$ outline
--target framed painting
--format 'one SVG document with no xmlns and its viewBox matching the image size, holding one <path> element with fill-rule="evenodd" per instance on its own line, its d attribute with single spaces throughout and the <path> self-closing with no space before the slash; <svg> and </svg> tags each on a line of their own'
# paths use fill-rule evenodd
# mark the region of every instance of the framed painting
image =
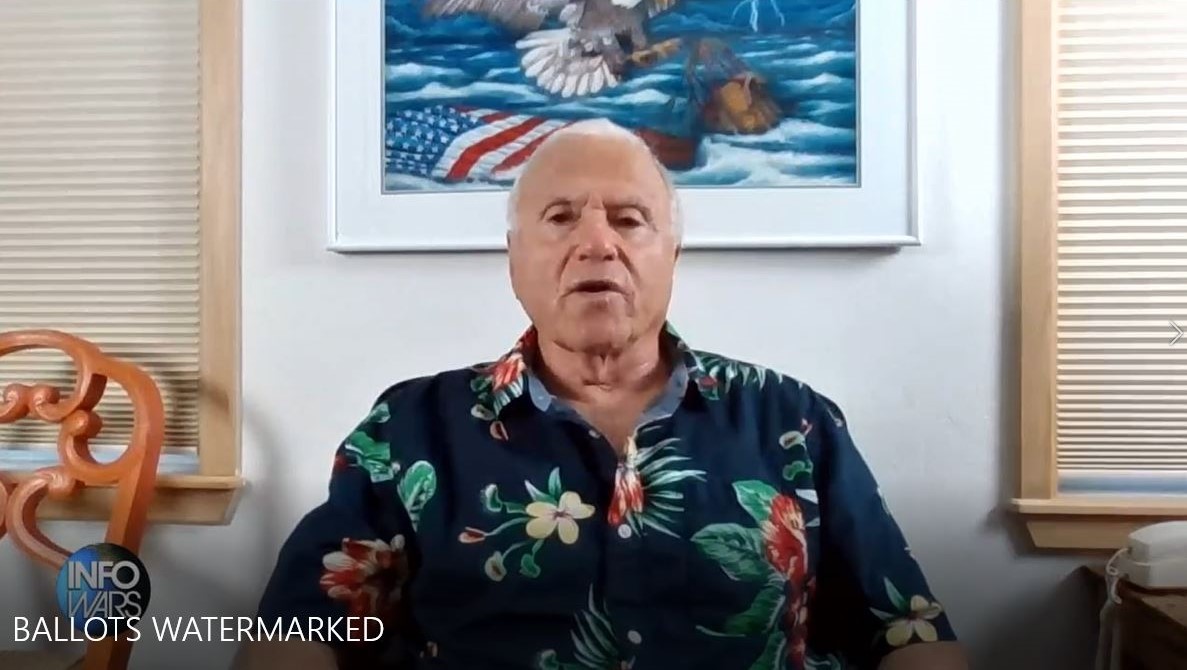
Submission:
<svg viewBox="0 0 1187 670">
<path fill-rule="evenodd" d="M 915 244 L 912 82 L 913 21 L 911 0 L 332 0 L 333 50 L 331 250 L 344 251 L 459 250 L 504 249 L 507 191 L 527 158 L 552 133 L 582 118 L 605 117 L 640 135 L 672 173 L 685 211 L 685 248 L 897 246 Z"/>
</svg>

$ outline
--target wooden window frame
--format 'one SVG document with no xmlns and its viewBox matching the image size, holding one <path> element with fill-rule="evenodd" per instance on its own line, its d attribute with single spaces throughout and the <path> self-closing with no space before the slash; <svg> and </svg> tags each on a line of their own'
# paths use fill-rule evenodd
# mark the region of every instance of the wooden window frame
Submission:
<svg viewBox="0 0 1187 670">
<path fill-rule="evenodd" d="M 1018 76 L 1019 85 L 1018 182 L 1019 196 L 1020 332 L 1020 486 L 1011 508 L 1020 515 L 1036 548 L 1066 550 L 1114 550 L 1125 545 L 1128 534 L 1142 526 L 1164 520 L 1187 518 L 1187 503 L 1154 497 L 1059 495 L 1056 453 L 1057 237 L 1056 122 L 1054 88 L 1055 46 L 1053 36 L 1058 0 L 1019 0 L 1015 3 L 1019 41 Z"/>
<path fill-rule="evenodd" d="M 200 100 L 200 160 L 198 209 L 200 257 L 198 473 L 194 474 L 163 474 L 158 477 L 156 491 L 149 513 L 150 524 L 224 525 L 230 522 L 245 484 L 240 471 L 241 448 L 240 389 L 241 158 L 242 0 L 199 0 Z M 67 500 L 45 499 L 37 510 L 40 519 L 100 520 L 109 518 L 114 496 L 114 487 L 87 487 Z M 30 473 L 11 473 L 16 481 Z"/>
</svg>

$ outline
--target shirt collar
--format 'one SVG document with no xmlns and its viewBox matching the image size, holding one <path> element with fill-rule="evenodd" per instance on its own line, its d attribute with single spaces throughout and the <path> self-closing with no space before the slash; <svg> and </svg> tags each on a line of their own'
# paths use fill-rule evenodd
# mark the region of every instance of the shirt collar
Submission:
<svg viewBox="0 0 1187 670">
<path fill-rule="evenodd" d="M 638 421 L 640 425 L 671 416 L 680 406 L 687 394 L 689 382 L 689 375 L 684 365 L 678 365 L 673 368 L 663 391 L 646 410 Z M 536 408 L 543 412 L 555 412 L 581 422 L 585 422 L 573 409 L 550 392 L 540 378 L 529 369 L 526 372 L 526 383 L 529 397 Z"/>
<path fill-rule="evenodd" d="M 537 330 L 532 326 L 519 338 L 511 349 L 492 363 L 477 368 L 478 374 L 470 386 L 476 394 L 478 402 L 474 411 L 489 415 L 488 419 L 497 419 L 509 404 L 529 392 L 529 373 L 526 362 L 534 356 L 537 345 Z M 662 332 L 679 357 L 680 364 L 687 375 L 687 381 L 707 398 L 715 397 L 717 380 L 705 370 L 705 366 L 697 352 L 691 349 L 670 323 L 666 321 Z"/>
</svg>

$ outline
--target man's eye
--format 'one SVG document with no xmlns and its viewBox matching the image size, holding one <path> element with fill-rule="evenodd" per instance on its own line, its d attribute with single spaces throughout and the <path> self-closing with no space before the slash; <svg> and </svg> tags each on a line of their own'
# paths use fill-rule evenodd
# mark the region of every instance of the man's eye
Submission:
<svg viewBox="0 0 1187 670">
<path fill-rule="evenodd" d="M 626 228 L 634 228 L 643 226 L 644 222 L 642 218 L 636 215 L 620 215 L 615 218 L 615 225 Z"/>
<path fill-rule="evenodd" d="M 571 210 L 556 210 L 558 211 L 551 212 L 546 216 L 546 220 L 550 223 L 557 224 L 565 224 L 572 223 L 576 215 Z"/>
</svg>

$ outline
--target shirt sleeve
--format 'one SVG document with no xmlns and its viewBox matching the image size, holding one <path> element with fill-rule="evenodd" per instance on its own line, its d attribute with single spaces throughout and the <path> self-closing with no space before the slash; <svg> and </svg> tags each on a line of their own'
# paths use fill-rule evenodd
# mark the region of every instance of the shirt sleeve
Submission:
<svg viewBox="0 0 1187 670">
<path fill-rule="evenodd" d="M 311 640 L 326 643 L 334 649 L 341 668 L 364 667 L 406 667 L 412 649 L 418 647 L 410 622 L 404 587 L 410 575 L 409 556 L 412 536 L 410 519 L 397 493 L 397 466 L 391 457 L 392 417 L 387 398 L 381 396 L 365 419 L 339 445 L 334 456 L 327 499 L 302 518 L 281 548 L 273 573 L 260 600 L 258 615 L 269 628 L 280 620 L 282 631 L 288 631 L 294 619 Z M 362 630 L 363 620 L 345 617 L 373 617 L 383 621 L 383 636 L 371 643 L 358 638 L 375 638 L 379 627 L 373 620 Z M 325 620 L 327 625 L 315 638 L 308 623 L 310 618 Z M 334 633 L 327 633 L 328 622 L 339 620 Z M 347 621 L 355 623 L 351 634 L 347 633 Z"/>
<path fill-rule="evenodd" d="M 813 637 L 861 668 L 875 668 L 886 655 L 907 645 L 957 639 L 941 605 L 931 591 L 923 573 L 882 496 L 875 479 L 850 436 L 844 415 L 836 404 L 820 394 L 812 393 L 808 418 L 818 446 L 816 479 L 821 515 L 821 550 L 813 611 Z"/>
</svg>

